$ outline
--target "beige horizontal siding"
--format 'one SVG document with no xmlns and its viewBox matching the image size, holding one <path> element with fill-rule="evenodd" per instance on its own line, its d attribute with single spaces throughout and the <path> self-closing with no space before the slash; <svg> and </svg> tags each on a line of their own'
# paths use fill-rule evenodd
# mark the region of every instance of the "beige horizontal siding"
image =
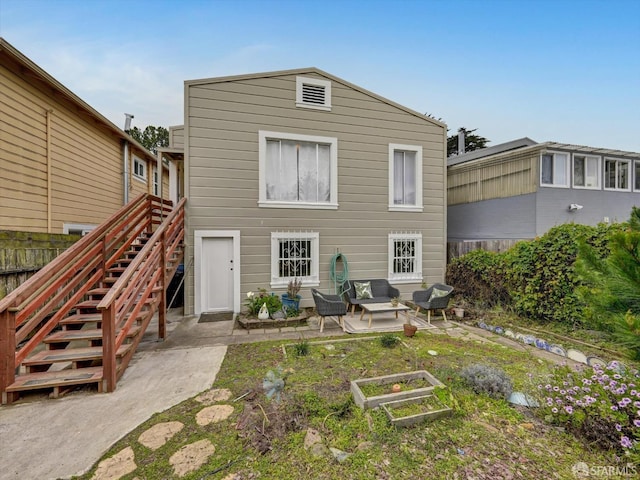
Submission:
<svg viewBox="0 0 640 480">
<path fill-rule="evenodd" d="M 489 159 L 485 162 L 477 161 L 468 165 L 464 164 L 452 167 L 448 169 L 447 191 L 448 205 L 453 205 L 497 198 L 502 198 L 536 192 L 539 152 L 535 150 L 520 154 L 503 155 L 495 160 Z"/>
<path fill-rule="evenodd" d="M 0 176 L 2 183 L 0 190 L 0 228 L 17 229 L 28 231 L 46 231 L 50 222 L 52 232 L 62 232 L 64 223 L 99 224 L 122 205 L 123 164 L 121 138 L 117 133 L 33 75 L 25 75 L 24 70 L 0 51 Z M 48 217 L 47 159 L 51 161 L 50 217 Z"/>
<path fill-rule="evenodd" d="M 443 127 L 338 82 L 332 82 L 332 110 L 328 112 L 295 107 L 295 75 L 193 85 L 188 88 L 187 128 L 185 137 L 188 175 L 188 242 L 192 248 L 194 230 L 241 230 L 241 294 L 261 287 L 270 289 L 271 232 L 319 232 L 321 289 L 329 290 L 329 260 L 338 250 L 347 257 L 352 278 L 388 277 L 388 234 L 395 232 L 418 232 L 422 234 L 423 276 L 428 283 L 443 280 L 445 263 L 445 223 L 444 184 L 446 177 L 444 162 L 445 131 Z M 338 210 L 262 208 L 258 206 L 258 130 L 338 138 Z M 423 146 L 423 212 L 389 212 L 388 203 L 389 143 Z M 193 311 L 193 277 L 187 279 L 187 311 Z M 407 296 L 420 282 L 400 287 Z"/>
</svg>

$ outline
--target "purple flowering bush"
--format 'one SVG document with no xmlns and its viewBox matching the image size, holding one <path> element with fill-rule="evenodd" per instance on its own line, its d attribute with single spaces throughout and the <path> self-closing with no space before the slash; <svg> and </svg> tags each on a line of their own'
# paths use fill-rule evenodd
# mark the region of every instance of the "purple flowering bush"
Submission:
<svg viewBox="0 0 640 480">
<path fill-rule="evenodd" d="M 539 412 L 548 422 L 564 427 L 569 431 L 582 438 L 603 448 L 624 452 L 636 458 L 640 458 L 640 374 L 636 371 L 628 371 L 615 361 L 605 367 L 597 366 L 576 371 L 572 370 L 567 367 L 559 367 L 547 383 L 538 385 L 538 393 L 541 401 Z"/>
</svg>

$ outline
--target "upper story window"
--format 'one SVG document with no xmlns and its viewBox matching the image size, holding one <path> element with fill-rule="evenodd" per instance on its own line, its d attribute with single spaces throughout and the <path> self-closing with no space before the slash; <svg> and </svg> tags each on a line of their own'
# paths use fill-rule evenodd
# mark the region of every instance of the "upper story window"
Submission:
<svg viewBox="0 0 640 480">
<path fill-rule="evenodd" d="M 306 286 L 319 286 L 319 234 L 315 232 L 301 232 L 297 233 L 281 232 L 271 233 L 271 287 L 274 288 L 287 286 L 289 281 L 297 278 Z"/>
<path fill-rule="evenodd" d="M 393 233 L 389 235 L 388 246 L 389 280 L 396 282 L 396 283 L 422 281 L 422 235 L 419 233 Z"/>
<path fill-rule="evenodd" d="M 331 109 L 331 82 L 327 80 L 323 80 L 309 77 L 296 77 L 296 106 L 300 107 L 330 111 Z"/>
<path fill-rule="evenodd" d="M 153 187 L 152 185 L 153 191 L 153 195 L 158 196 L 159 194 L 159 181 L 157 167 L 154 167 L 153 170 Z"/>
<path fill-rule="evenodd" d="M 637 161 L 634 161 L 634 180 L 635 178 L 634 189 L 636 191 L 640 191 L 640 161 L 635 160 Z"/>
<path fill-rule="evenodd" d="M 259 205 L 271 207 L 337 209 L 337 138 L 259 131 Z"/>
<path fill-rule="evenodd" d="M 133 177 L 143 181 L 147 181 L 147 167 L 146 162 L 139 158 L 135 156 L 133 158 Z"/>
<path fill-rule="evenodd" d="M 605 158 L 604 177 L 604 188 L 608 190 L 615 190 L 630 191 L 630 160 L 624 160 Z"/>
<path fill-rule="evenodd" d="M 549 152 L 541 154 L 541 164 L 540 171 L 541 173 L 540 182 L 542 186 L 563 187 L 569 187 L 569 157 L 567 153 Z"/>
<path fill-rule="evenodd" d="M 389 209 L 397 211 L 422 211 L 422 147 L 409 145 L 389 144 Z"/>
<path fill-rule="evenodd" d="M 575 188 L 596 189 L 600 189 L 600 184 L 601 160 L 599 156 L 586 155 L 580 154 L 573 154 L 573 185 Z"/>
</svg>

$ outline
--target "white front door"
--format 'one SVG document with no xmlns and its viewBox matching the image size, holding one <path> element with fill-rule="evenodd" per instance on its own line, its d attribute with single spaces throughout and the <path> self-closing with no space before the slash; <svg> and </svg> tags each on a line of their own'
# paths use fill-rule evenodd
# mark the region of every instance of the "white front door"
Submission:
<svg viewBox="0 0 640 480">
<path fill-rule="evenodd" d="M 231 311 L 239 314 L 241 306 L 240 300 L 240 230 L 194 230 L 194 313 Z"/>
<path fill-rule="evenodd" d="M 233 311 L 234 289 L 234 271 L 233 238 L 223 237 L 202 238 L 202 274 L 201 297 L 202 312 L 210 312 Z"/>
</svg>

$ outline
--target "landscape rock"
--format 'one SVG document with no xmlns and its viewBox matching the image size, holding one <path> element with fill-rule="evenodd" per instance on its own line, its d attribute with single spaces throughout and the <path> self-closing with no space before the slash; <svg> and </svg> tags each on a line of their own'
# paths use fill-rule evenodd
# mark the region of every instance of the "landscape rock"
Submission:
<svg viewBox="0 0 640 480">
<path fill-rule="evenodd" d="M 141 434 L 138 439 L 139 442 L 146 447 L 152 450 L 156 450 L 166 443 L 171 438 L 185 427 L 181 422 L 174 421 L 172 422 L 166 422 L 157 424 Z"/>
<path fill-rule="evenodd" d="M 330 450 L 336 460 L 340 463 L 342 463 L 348 459 L 348 458 L 352 455 L 348 453 L 333 447 L 330 447 Z"/>
<path fill-rule="evenodd" d="M 304 446 L 305 450 L 309 450 L 310 447 L 318 443 L 322 443 L 322 438 L 320 434 L 317 430 L 308 427 L 305 437 L 304 442 Z"/>
<path fill-rule="evenodd" d="M 126 447 L 126 448 L 117 453 L 113 456 L 100 462 L 91 480 L 117 480 L 136 470 L 137 466 L 135 463 L 134 453 L 132 447 Z"/>
<path fill-rule="evenodd" d="M 189 473 L 198 469 L 202 466 L 215 451 L 215 446 L 209 440 L 205 439 L 184 446 L 170 457 L 169 462 L 173 467 L 174 472 L 178 477 L 182 477 Z"/>
<path fill-rule="evenodd" d="M 218 402 L 222 401 L 226 401 L 230 398 L 232 393 L 229 389 L 211 389 L 197 396 L 195 400 L 199 402 L 207 405 L 211 405 Z"/>
<path fill-rule="evenodd" d="M 226 419 L 233 413 L 234 409 L 231 405 L 214 405 L 212 406 L 206 407 L 199 411 L 196 415 L 196 421 L 198 425 L 202 426 L 207 425 L 211 423 L 216 423 L 222 421 Z"/>
</svg>

